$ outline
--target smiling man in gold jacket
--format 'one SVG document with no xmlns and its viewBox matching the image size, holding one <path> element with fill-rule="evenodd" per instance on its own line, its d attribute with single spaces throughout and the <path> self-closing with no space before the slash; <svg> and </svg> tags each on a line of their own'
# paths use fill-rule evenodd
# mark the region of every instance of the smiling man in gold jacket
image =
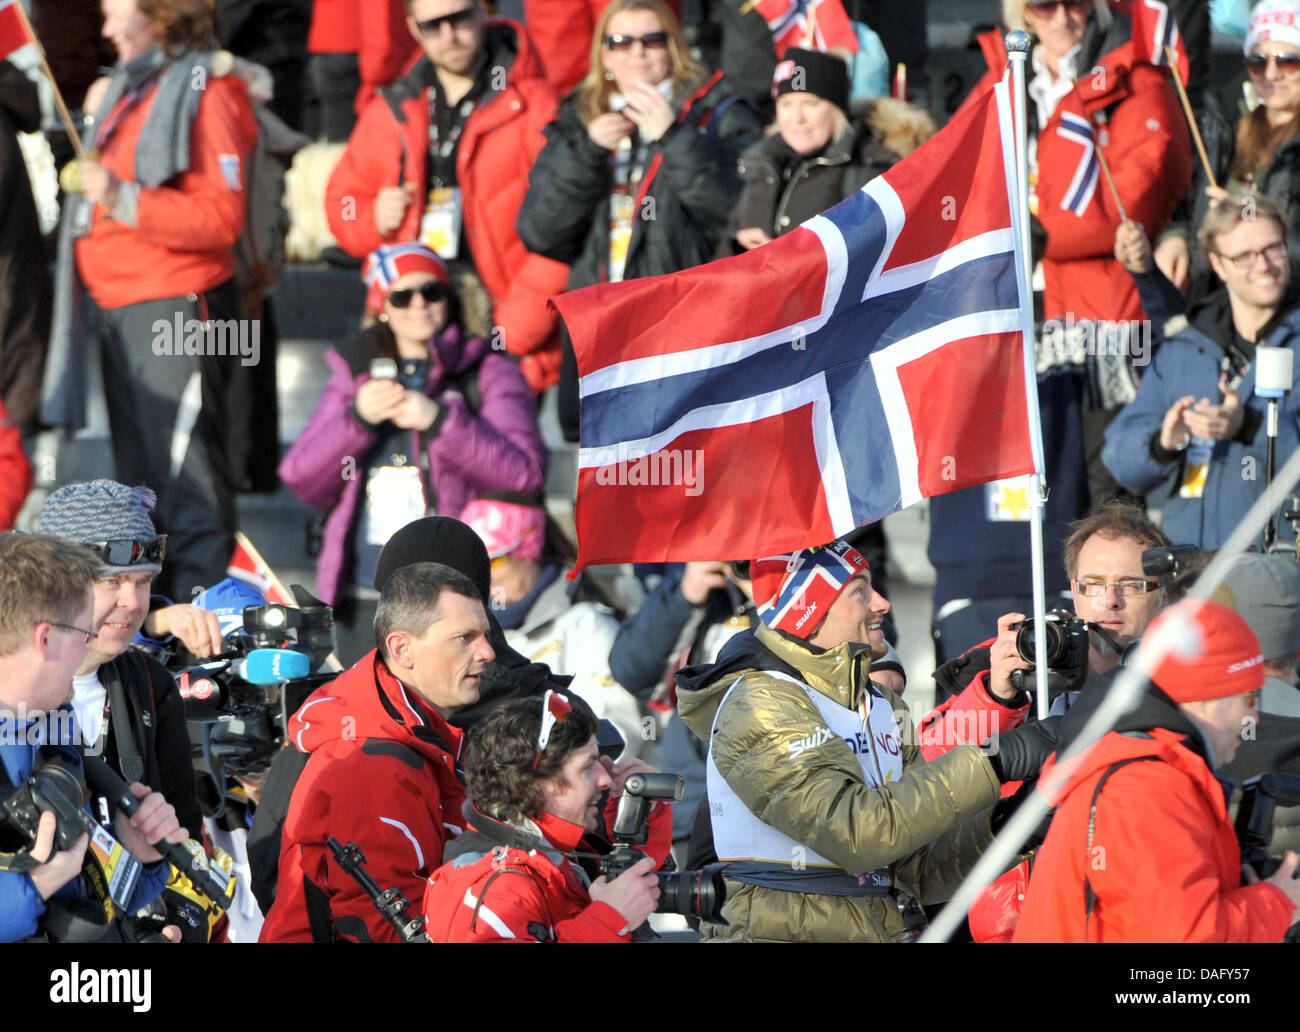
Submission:
<svg viewBox="0 0 1300 1032">
<path fill-rule="evenodd" d="M 948 897 L 991 839 L 990 818 L 1003 782 L 1031 777 L 1055 746 L 1051 725 L 1033 724 L 1002 736 L 991 757 L 972 745 L 960 745 L 928 764 L 923 760 L 902 700 L 868 680 L 873 651 L 883 656 L 882 621 L 890 603 L 872 589 L 867 560 L 843 541 L 825 547 L 756 560 L 750 566 L 762 625 L 731 640 L 714 665 L 678 673 L 678 711 L 689 728 L 707 744 L 708 800 L 716 852 L 726 867 L 725 927 L 705 929 L 706 938 L 730 941 L 894 941 L 907 936 L 903 914 Z"/>
</svg>

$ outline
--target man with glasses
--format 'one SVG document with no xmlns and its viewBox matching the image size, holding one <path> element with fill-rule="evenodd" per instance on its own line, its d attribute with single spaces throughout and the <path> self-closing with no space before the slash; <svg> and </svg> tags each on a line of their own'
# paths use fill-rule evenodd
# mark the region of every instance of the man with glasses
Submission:
<svg viewBox="0 0 1300 1032">
<path fill-rule="evenodd" d="M 289 723 L 286 737 L 309 758 L 293 789 L 282 835 L 275 901 L 262 928 L 260 941 L 400 941 L 400 937 L 351 876 L 338 866 L 326 844 L 330 838 L 359 844 L 366 858 L 368 875 L 384 888 L 396 887 L 418 907 L 427 877 L 442 864 L 444 844 L 462 831 L 464 792 L 460 779 L 462 732 L 445 720 L 452 710 L 478 701 L 484 670 L 496 654 L 488 641 L 489 621 L 478 591 L 467 576 L 440 563 L 418 562 L 394 571 L 382 590 L 373 624 L 378 648 L 306 700 Z"/>
<path fill-rule="evenodd" d="M 1057 942 L 1278 942 L 1300 915 L 1300 880 L 1294 879 L 1298 855 L 1288 851 L 1276 872 L 1265 881 L 1241 866 L 1240 847 L 1225 808 L 1223 788 L 1213 772 L 1231 762 L 1256 720 L 1258 695 L 1265 678 L 1259 641 L 1240 615 L 1214 601 L 1187 600 L 1167 609 L 1150 630 L 1173 624 L 1185 632 L 1180 652 L 1167 654 L 1155 669 L 1142 702 L 1095 745 L 1070 775 L 1030 879 L 1014 941 Z"/>
<path fill-rule="evenodd" d="M 542 698 L 513 701 L 497 709 L 475 729 L 466 753 L 467 801 L 464 814 L 471 828 L 447 846 L 444 865 L 431 877 L 424 899 L 428 934 L 436 942 L 630 942 L 631 933 L 654 911 L 660 893 L 654 870 L 668 855 L 671 830 L 670 806 L 657 803 L 650 814 L 646 857 L 611 880 L 582 871 L 569 859 L 577 850 L 592 851 L 582 840 L 605 823 L 600 819 L 599 800 L 607 789 L 614 806 L 628 775 L 653 769 L 634 759 L 616 765 L 598 754 L 595 715 L 563 693 L 549 690 Z"/>
<path fill-rule="evenodd" d="M 162 665 L 132 644 L 152 614 L 155 635 L 161 625 L 184 627 L 191 650 L 220 651 L 221 633 L 214 613 L 189 614 L 190 606 L 177 606 L 150 614 L 151 587 L 166 554 L 167 538 L 156 533 L 150 514 L 156 500 L 152 492 L 103 479 L 61 487 L 46 499 L 36 529 L 82 548 L 96 561 L 92 617 L 81 626 L 93 633 L 74 675 L 72 703 L 87 753 L 102 756 L 128 782 L 139 781 L 157 788 L 177 812 L 180 822 L 198 836 L 202 824 L 184 705 L 172 676 Z M 191 924 L 182 914 L 173 914 L 185 927 Z M 206 921 L 202 922 L 202 939 L 208 932 Z"/>
<path fill-rule="evenodd" d="M 85 551 L 44 535 L 0 534 L 0 725 L 0 792 L 7 795 L 53 753 L 79 768 L 80 756 L 67 704 L 72 694 L 72 675 L 81 665 L 95 633 L 90 629 L 93 607 L 91 586 L 98 564 Z M 50 909 L 84 891 L 78 880 L 89 838 L 84 834 L 62 851 L 55 848 L 55 815 L 42 814 L 34 843 L 17 840 L 7 825 L 0 834 L 0 942 L 11 942 L 37 935 Z M 173 842 L 185 840 L 173 808 L 162 795 L 137 784 L 131 790 L 142 802 L 134 818 L 116 817 L 114 831 L 123 846 L 146 865 L 129 905 L 144 906 L 160 893 L 167 880 L 167 866 L 151 845 L 165 838 Z"/>
<path fill-rule="evenodd" d="M 515 229 L 532 165 L 544 142 L 541 130 L 555 116 L 558 100 L 522 26 L 506 19 L 486 19 L 479 0 L 407 0 L 408 28 L 424 50 L 424 57 L 405 77 L 379 91 L 364 110 L 327 188 L 326 211 L 331 230 L 344 249 L 360 259 L 384 244 L 419 240 L 446 260 L 463 299 L 488 294 L 492 317 L 467 305 L 464 323 L 473 334 L 492 338 L 493 346 L 522 358 L 522 371 L 536 393 L 558 380 L 560 355 L 553 337 L 555 317 L 547 308 L 547 297 L 563 291 L 568 277 L 564 265 L 526 251 Z"/>
<path fill-rule="evenodd" d="M 1173 491 L 1163 506 L 1165 531 L 1178 542 L 1217 549 L 1265 489 L 1267 436 L 1264 429 L 1266 402 L 1255 394 L 1255 351 L 1257 343 L 1292 348 L 1300 327 L 1287 250 L 1288 219 L 1278 204 L 1262 194 L 1233 195 L 1210 209 L 1198 232 L 1199 241 L 1224 289 L 1192 302 L 1187 326 L 1164 341 L 1143 377 L 1139 393 L 1107 430 L 1102 459 L 1121 485 L 1137 495 Z M 1286 457 L 1300 445 L 1300 396 L 1293 389 L 1282 401 L 1277 456 Z M 1289 526 L 1282 524 L 1278 536 L 1290 537 Z"/>
</svg>

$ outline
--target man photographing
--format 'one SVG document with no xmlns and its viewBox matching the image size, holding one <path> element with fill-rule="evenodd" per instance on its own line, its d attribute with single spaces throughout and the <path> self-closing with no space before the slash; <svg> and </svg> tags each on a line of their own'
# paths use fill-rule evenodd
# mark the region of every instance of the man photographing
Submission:
<svg viewBox="0 0 1300 1032">
<path fill-rule="evenodd" d="M 1257 718 L 1258 697 L 1266 679 L 1259 641 L 1241 616 L 1215 601 L 1187 600 L 1167 609 L 1149 628 L 1153 636 L 1163 627 L 1182 625 L 1193 647 L 1165 657 L 1153 673 L 1142 702 L 1086 753 L 1070 774 L 1031 877 L 1014 941 L 1095 942 L 1278 942 L 1297 918 L 1300 895 L 1296 853 L 1287 853 L 1274 875 L 1262 883 L 1252 871 L 1243 876 L 1239 843 L 1227 815 L 1224 791 L 1213 771 L 1230 763 Z"/>
<path fill-rule="evenodd" d="M 81 762 L 67 706 L 72 694 L 72 678 L 95 635 L 89 628 L 93 607 L 91 584 L 98 570 L 94 558 L 80 549 L 48 537 L 17 534 L 0 535 L 0 719 L 7 725 L 0 746 L 0 793 L 7 796 L 53 753 L 79 770 Z M 55 814 L 41 814 L 35 842 L 26 851 L 26 863 L 9 826 L 0 829 L 0 941 L 10 942 L 36 936 L 52 907 L 63 901 L 86 896 L 88 889 L 80 877 L 89 839 L 84 833 L 65 850 L 55 851 Z M 162 840 L 184 842 L 187 832 L 178 825 L 174 808 L 159 794 L 136 782 L 130 790 L 142 803 L 133 818 L 118 814 L 112 831 L 127 851 L 146 864 L 127 908 L 132 912 L 155 898 L 167 883 L 168 867 L 151 845 Z"/>
<path fill-rule="evenodd" d="M 652 769 L 634 759 L 617 766 L 597 753 L 595 716 L 561 692 L 549 691 L 541 698 L 509 702 L 484 719 L 472 732 L 466 758 L 468 800 L 464 812 L 472 828 L 447 846 L 444 865 L 431 877 L 425 897 L 426 930 L 434 942 L 629 942 L 631 933 L 654 911 L 660 892 L 654 870 L 668 854 L 671 836 L 670 807 L 659 804 L 650 815 L 648 852 L 652 854 L 608 882 L 603 876 L 593 880 L 569 859 L 586 834 L 598 830 L 600 799 L 607 788 L 616 801 L 629 774 Z"/>
</svg>

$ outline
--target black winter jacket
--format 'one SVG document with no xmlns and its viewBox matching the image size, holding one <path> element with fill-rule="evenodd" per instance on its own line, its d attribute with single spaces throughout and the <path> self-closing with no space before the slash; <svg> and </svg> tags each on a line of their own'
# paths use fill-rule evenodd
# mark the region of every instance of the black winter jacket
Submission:
<svg viewBox="0 0 1300 1032">
<path fill-rule="evenodd" d="M 672 273 L 701 264 L 714 257 L 740 185 L 737 168 L 740 154 L 760 137 L 763 129 L 756 109 L 715 73 L 680 104 L 678 121 L 650 146 L 638 193 L 637 213 L 628 250 L 623 279 Z M 547 142 L 531 170 L 529 190 L 519 215 L 518 232 L 528 250 L 571 265 L 569 291 L 606 281 L 610 242 L 609 201 L 611 191 L 610 152 L 592 142 L 580 117 L 575 92 L 565 99 L 558 116 L 545 130 Z M 560 416 L 567 440 L 577 440 L 577 368 L 566 331 L 560 393 Z"/>
<path fill-rule="evenodd" d="M 192 839 L 202 840 L 203 826 L 184 705 L 173 677 L 160 663 L 139 650 L 131 649 L 98 668 L 99 679 L 109 695 L 109 733 L 103 756 L 110 767 L 130 782 L 138 781 L 163 794 Z"/>
<path fill-rule="evenodd" d="M 760 227 L 773 239 L 795 228 L 804 221 L 829 209 L 892 166 L 900 157 L 883 145 L 869 127 L 857 123 L 842 139 L 830 141 L 818 154 L 805 157 L 792 150 L 778 133 L 767 136 L 746 151 L 741 159 L 740 174 L 745 185 L 729 225 L 730 232 L 749 227 Z"/>
</svg>

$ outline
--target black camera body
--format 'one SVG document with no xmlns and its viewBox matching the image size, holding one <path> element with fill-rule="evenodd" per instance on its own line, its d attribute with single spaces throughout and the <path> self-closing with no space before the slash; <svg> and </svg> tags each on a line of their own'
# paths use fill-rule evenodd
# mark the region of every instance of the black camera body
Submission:
<svg viewBox="0 0 1300 1032">
<path fill-rule="evenodd" d="M 668 773 L 635 773 L 627 777 L 613 828 L 614 849 L 601 858 L 601 874 L 611 881 L 646 857 L 646 853 L 637 847 L 645 844 L 648 834 L 648 815 L 655 800 L 681 801 L 684 781 L 681 775 Z M 721 909 L 726 897 L 721 864 L 694 871 L 657 871 L 660 894 L 657 912 L 676 914 L 722 925 Z"/>
<path fill-rule="evenodd" d="M 1046 639 L 1047 679 L 1049 694 L 1053 696 L 1065 692 L 1079 691 L 1088 673 L 1089 629 L 1087 622 L 1065 610 L 1057 609 L 1046 613 L 1041 630 Z M 1034 686 L 1036 656 L 1035 650 L 1038 628 L 1033 618 L 1011 626 L 1017 633 L 1015 645 L 1020 658 L 1032 666 L 1028 669 L 1012 671 L 1011 683 L 1017 690 L 1028 691 Z"/>
<path fill-rule="evenodd" d="M 47 811 L 54 812 L 57 821 L 53 851 L 66 851 L 86 831 L 89 816 L 84 809 L 88 796 L 83 774 L 69 759 L 56 753 L 47 753 L 32 774 L 0 801 L 0 822 L 17 835 L 24 845 L 17 852 L 24 852 L 35 844 L 41 813 Z"/>
<path fill-rule="evenodd" d="M 1273 833 L 1274 814 L 1277 806 L 1300 806 L 1300 775 L 1277 772 L 1268 772 L 1251 778 L 1241 784 L 1242 796 L 1235 823 L 1235 829 L 1241 850 L 1243 866 L 1250 866 L 1263 880 L 1271 877 L 1281 864 L 1281 860 L 1267 852 Z"/>
</svg>

